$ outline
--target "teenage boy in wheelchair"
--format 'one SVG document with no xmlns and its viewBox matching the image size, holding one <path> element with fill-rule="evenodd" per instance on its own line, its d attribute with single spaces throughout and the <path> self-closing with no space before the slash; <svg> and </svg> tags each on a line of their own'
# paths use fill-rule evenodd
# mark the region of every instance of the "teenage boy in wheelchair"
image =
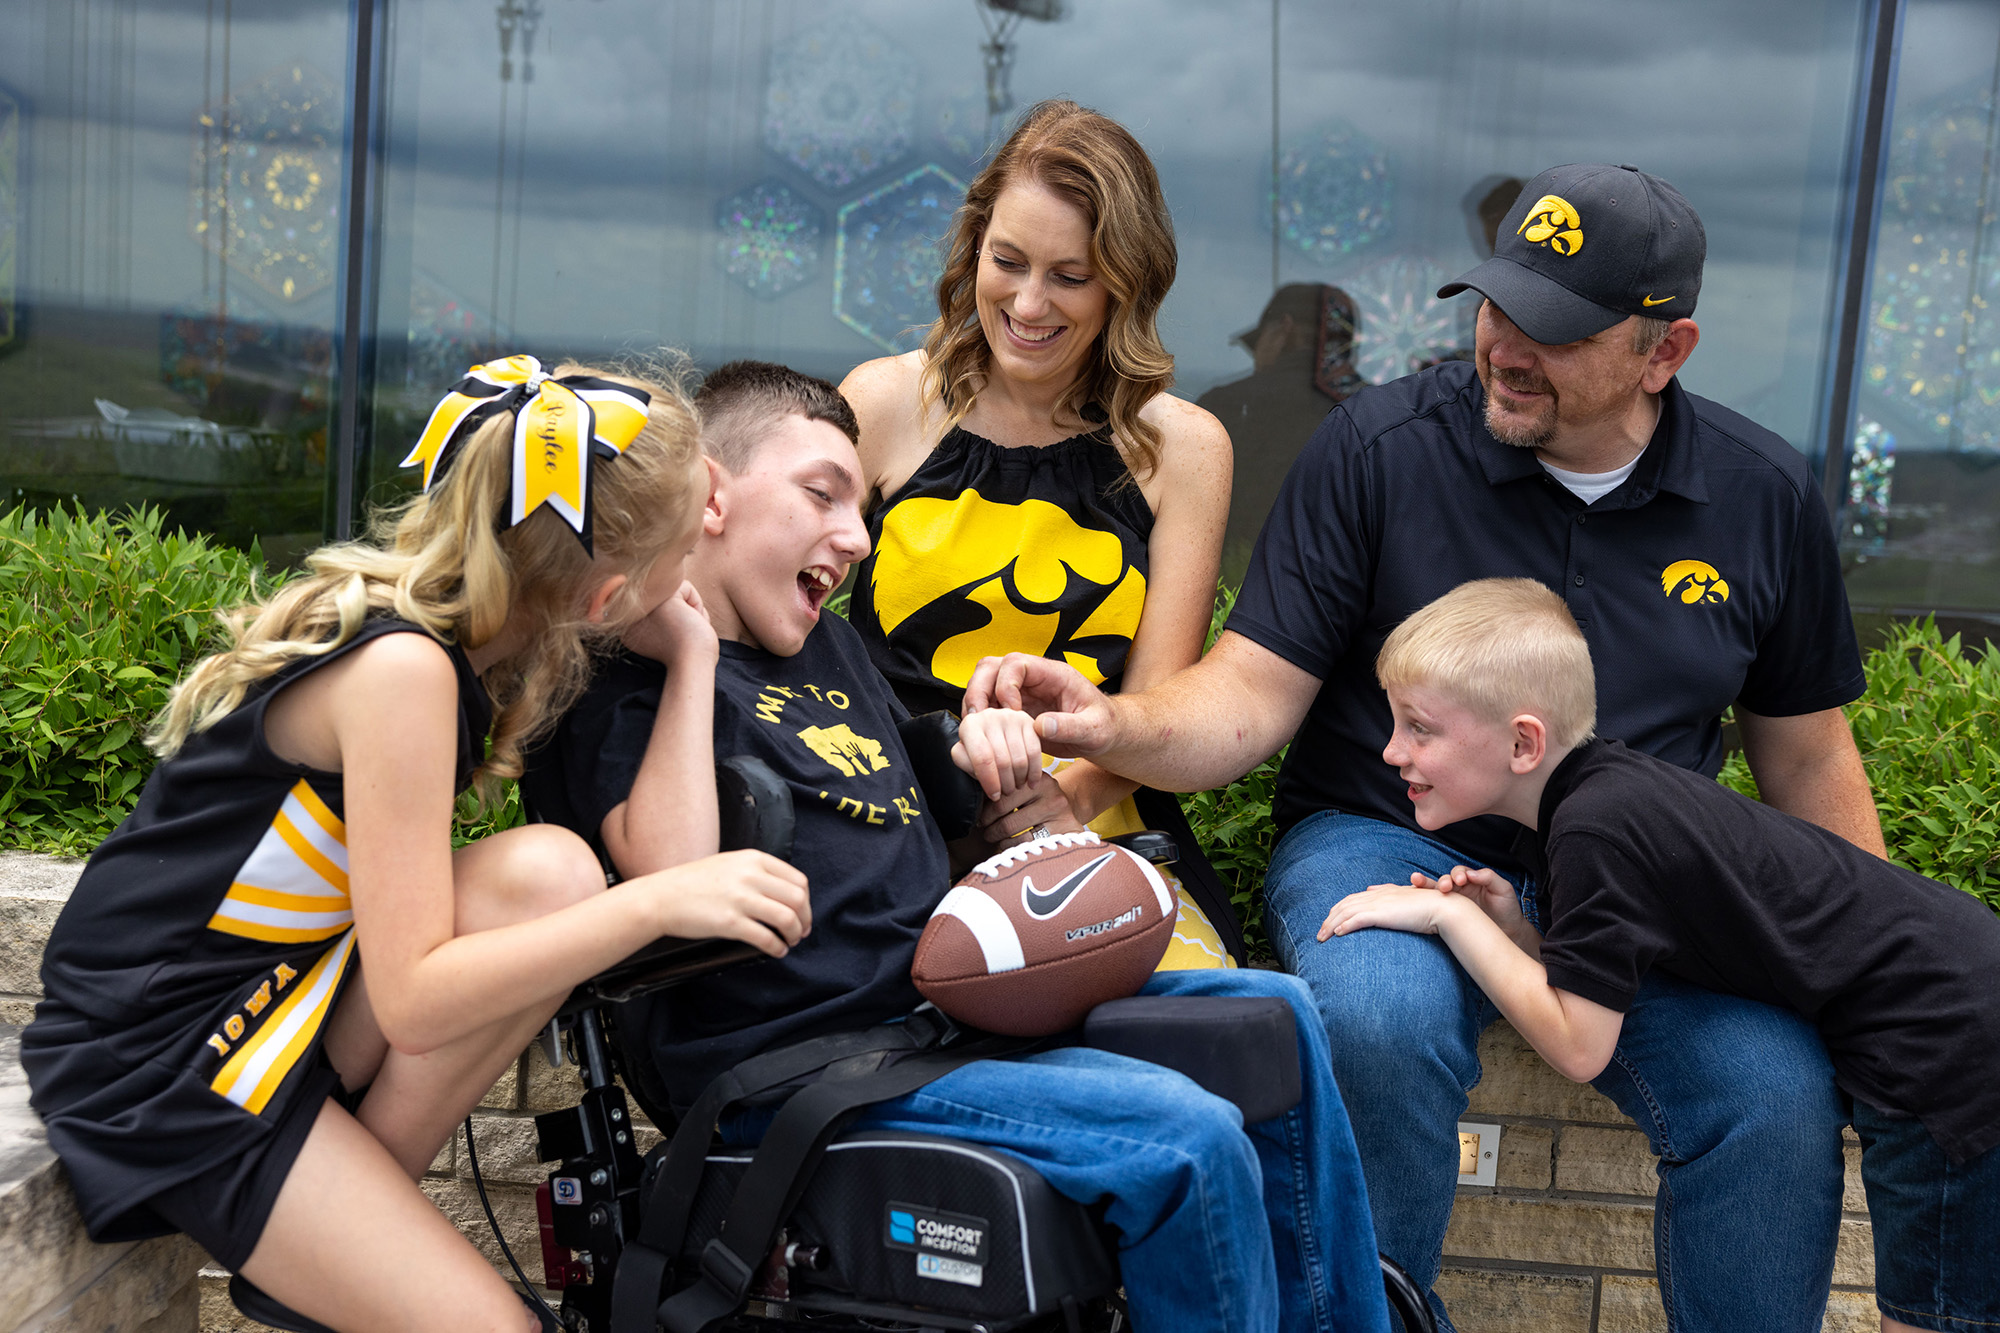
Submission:
<svg viewBox="0 0 2000 1333">
<path fill-rule="evenodd" d="M 699 1139 L 727 1099 L 703 1090 L 742 1061 L 810 1039 L 895 1024 L 921 1005 L 909 975 L 918 935 L 952 879 L 953 861 L 897 729 L 907 716 L 843 619 L 822 613 L 823 600 L 868 550 L 853 412 L 832 386 L 774 365 L 738 362 L 711 375 L 698 397 L 714 483 L 683 591 L 632 634 L 531 766 L 524 791 L 541 816 L 575 828 L 622 878 L 717 852 L 716 756 L 754 756 L 779 776 L 796 812 L 792 857 L 811 882 L 813 929 L 784 956 L 716 972 L 623 1007 L 616 1020 L 628 1085 Z M 1059 1195 L 1089 1207 L 1113 1233 L 1131 1323 L 1140 1330 L 1388 1330 L 1383 1288 L 1352 1138 L 1308 992 L 1291 976 L 1249 969 L 1155 973 L 1144 995 L 1279 998 L 1292 1008 L 1302 1093 L 1291 1109 L 1245 1126 L 1239 1107 L 1167 1068 L 1079 1045 L 1057 1045 L 969 1063 L 932 1051 L 949 1073 L 863 1109 L 848 1129 L 927 1135 L 1001 1149 L 1031 1166 Z M 783 1111 L 757 1104 L 721 1117 L 723 1142 L 774 1147 L 802 1093 Z M 700 1262 L 712 1306 L 689 1327 L 757 1288 L 737 1261 Z M 853 1241 L 878 1249 L 907 1235 L 909 1217 L 867 1217 Z M 685 1270 L 658 1289 L 617 1301 L 646 1310 L 689 1278 Z M 925 1327 L 1017 1327 L 1010 1318 L 978 1323 L 924 1316 Z M 950 1278 L 914 1284 L 949 1310 Z M 1015 720 L 998 716 L 969 723 L 998 738 Z M 944 1025 L 930 1011 L 907 1026 L 927 1034 Z M 1065 1323 L 1078 1327 L 1075 1302 L 1064 1302 Z M 706 1195 L 690 1211 L 714 1212 Z"/>
</svg>

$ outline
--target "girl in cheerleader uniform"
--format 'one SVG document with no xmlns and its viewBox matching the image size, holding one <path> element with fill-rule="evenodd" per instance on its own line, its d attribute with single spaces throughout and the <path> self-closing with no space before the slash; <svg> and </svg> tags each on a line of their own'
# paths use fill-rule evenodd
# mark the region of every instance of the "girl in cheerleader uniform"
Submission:
<svg viewBox="0 0 2000 1333">
<path fill-rule="evenodd" d="M 551 825 L 516 828 L 452 851 L 455 796 L 520 774 L 522 752 L 582 689 L 593 643 L 688 623 L 681 571 L 709 488 L 693 409 L 672 383 L 514 357 L 474 368 L 443 400 L 406 463 L 423 466 L 423 493 L 380 518 L 374 540 L 329 546 L 269 600 L 224 615 L 228 643 L 179 682 L 149 739 L 160 760 L 132 813 L 96 851 L 54 929 L 42 965 L 46 997 L 22 1038 L 22 1063 L 93 1238 L 108 1242 L 185 1231 L 237 1275 L 231 1293 L 252 1317 L 287 1328 L 521 1330 L 543 1326 L 416 1184 L 454 1129 L 577 983 L 661 935 L 743 938 L 780 957 L 810 924 L 802 875 L 759 853 L 732 853 L 607 887 L 583 841 Z"/>
</svg>

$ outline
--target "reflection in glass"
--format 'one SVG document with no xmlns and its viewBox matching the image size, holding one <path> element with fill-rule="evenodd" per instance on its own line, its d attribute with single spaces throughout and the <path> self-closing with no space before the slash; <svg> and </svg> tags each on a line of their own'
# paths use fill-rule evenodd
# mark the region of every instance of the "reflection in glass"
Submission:
<svg viewBox="0 0 2000 1333">
<path fill-rule="evenodd" d="M 678 346 L 706 366 L 744 355 L 779 360 L 836 380 L 867 357 L 910 348 L 935 311 L 936 238 L 1002 119 L 1046 96 L 1074 97 L 1129 126 L 1156 160 L 1179 240 L 1179 276 L 1160 317 L 1182 395 L 1211 405 L 1232 432 L 1238 463 L 1229 545 L 1244 553 L 1295 454 L 1331 405 L 1357 387 L 1470 353 L 1473 300 L 1436 301 L 1434 287 L 1491 253 L 1492 231 L 1527 175 L 1563 160 L 1632 161 L 1677 183 L 1703 213 L 1711 242 L 1701 347 L 1684 380 L 1809 448 L 1814 435 L 1865 2 L 1696 0 L 1669 25 L 1628 0 L 1560 0 L 1523 12 L 1427 0 L 1386 7 L 1353 0 L 1243 8 L 1189 0 L 1092 0 L 1086 4 L 846 0 L 835 20 L 813 0 L 719 6 L 695 0 L 399 0 L 390 10 L 384 198 L 372 417 L 360 482 L 380 499 L 407 484 L 393 469 L 438 392 L 480 356 L 518 350 L 601 358 Z M 1682 89 L 1673 124 L 1641 89 Z"/>
<path fill-rule="evenodd" d="M 319 541 L 322 530 L 333 277 L 336 261 L 347 7 L 336 0 L 310 0 L 246 17 L 241 8 L 32 1 L 9 13 L 7 41 L 0 43 L 0 504 L 161 505 L 170 520 L 286 560 Z"/>
<path fill-rule="evenodd" d="M 2000 10 L 1930 2 L 1910 5 L 1888 143 L 1888 164 L 1864 344 L 1860 350 L 1845 532 L 1851 596 L 1858 605 L 1883 610 L 1928 608 L 2000 613 L 2000 110 L 1996 109 L 1995 82 L 2000 76 Z"/>
</svg>

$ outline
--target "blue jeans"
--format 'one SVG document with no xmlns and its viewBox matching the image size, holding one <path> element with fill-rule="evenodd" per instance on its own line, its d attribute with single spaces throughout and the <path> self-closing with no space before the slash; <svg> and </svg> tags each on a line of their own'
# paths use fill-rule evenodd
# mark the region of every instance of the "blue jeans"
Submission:
<svg viewBox="0 0 2000 1333">
<path fill-rule="evenodd" d="M 1862 1174 L 1872 1226 L 1876 1264 L 1876 1299 L 1882 1313 L 1914 1327 L 1950 1333 L 1989 1333 L 2000 1326 L 2000 1266 L 1994 1262 L 1996 1236 L 2000 1236 L 2000 1146 L 1964 1162 L 1952 1162 L 1918 1119 L 1880 1110 L 1855 1098 L 1852 1121 L 1862 1144 Z"/>
<path fill-rule="evenodd" d="M 1663 1301 L 1672 1333 L 1756 1329 L 1769 1333 L 1817 1333 L 1828 1295 L 1841 1203 L 1843 1110 L 1823 1045 L 1810 1025 L 1790 1011 L 1703 990 L 1654 972 L 1629 1011 L 1611 1064 L 1593 1083 L 1643 1128 L 1661 1159 L 1655 1216 L 1656 1260 Z M 1413 869 L 1435 876 L 1468 859 L 1421 833 L 1358 816 L 1322 811 L 1292 828 L 1275 850 L 1266 881 L 1267 928 L 1281 963 L 1308 983 L 1332 1038 L 1333 1065 L 1354 1127 L 1381 1249 L 1428 1286 L 1440 1271 L 1443 1238 L 1455 1196 L 1458 1120 L 1479 1077 L 1478 1037 L 1499 1014 L 1438 938 L 1372 929 L 1318 943 L 1317 930 L 1335 901 L 1375 883 L 1406 882 Z"/>
<path fill-rule="evenodd" d="M 1007 1150 L 1032 1166 L 1061 1194 L 1084 1204 L 1106 1204 L 1106 1220 L 1119 1232 L 1118 1257 L 1134 1327 L 1141 1333 L 1295 1333 L 1388 1333 L 1389 1324 L 1364 1186 L 1345 1111 L 1329 1069 L 1325 1033 L 1305 986 L 1283 974 L 1246 969 L 1156 973 L 1141 992 L 1148 995 L 1279 996 L 1297 1012 L 1304 1097 L 1285 1115 L 1246 1128 L 1236 1107 L 1171 1070 L 1109 1053 L 1074 1047 L 965 1066 L 910 1095 L 872 1107 L 853 1126 L 944 1135 Z"/>
</svg>

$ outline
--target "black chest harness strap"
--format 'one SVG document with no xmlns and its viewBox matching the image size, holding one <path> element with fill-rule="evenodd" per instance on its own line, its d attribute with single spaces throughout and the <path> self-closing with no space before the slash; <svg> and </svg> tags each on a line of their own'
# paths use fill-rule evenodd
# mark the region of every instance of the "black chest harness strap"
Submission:
<svg viewBox="0 0 2000 1333">
<path fill-rule="evenodd" d="M 653 1333 L 657 1323 L 673 1333 L 701 1333 L 738 1308 L 780 1225 L 795 1207 L 830 1139 L 852 1115 L 869 1105 L 905 1095 L 973 1061 L 1021 1054 L 1044 1043 L 1040 1040 L 965 1035 L 927 1007 L 902 1022 L 818 1038 L 753 1057 L 714 1079 L 679 1124 L 644 1207 L 639 1234 L 622 1251 L 613 1282 L 610 1333 Z M 660 1303 L 668 1269 L 681 1250 L 713 1137 L 725 1113 L 740 1103 L 817 1072 L 820 1078 L 792 1095 L 779 1112 L 739 1182 L 720 1232 L 702 1251 L 697 1282 Z"/>
</svg>

